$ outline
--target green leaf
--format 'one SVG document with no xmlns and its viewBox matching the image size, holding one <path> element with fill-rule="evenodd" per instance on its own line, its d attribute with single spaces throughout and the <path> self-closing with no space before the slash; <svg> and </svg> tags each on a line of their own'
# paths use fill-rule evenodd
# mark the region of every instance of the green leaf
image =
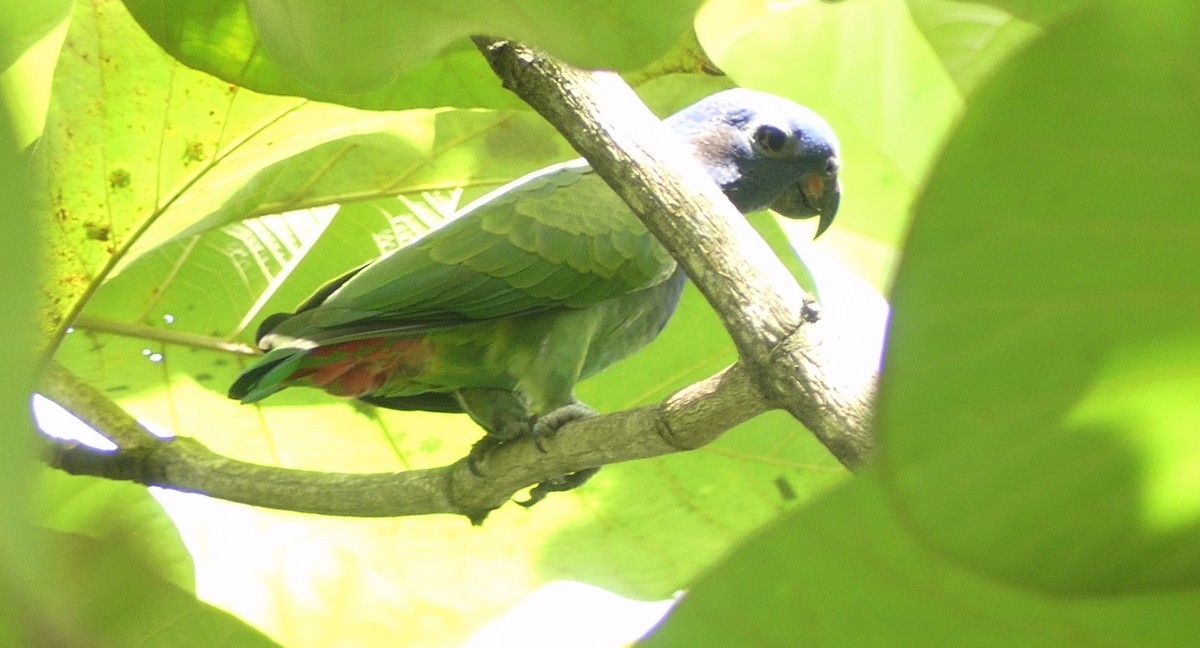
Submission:
<svg viewBox="0 0 1200 648">
<path fill-rule="evenodd" d="M 173 646 L 270 646 L 274 644 L 229 615 L 197 601 L 194 596 L 147 570 L 146 559 L 151 556 L 158 571 L 190 585 L 190 566 L 176 535 L 144 488 L 52 474 L 38 475 L 34 452 L 37 437 L 30 414 L 30 397 L 34 381 L 35 255 L 34 220 L 28 216 L 27 192 L 8 103 L 0 100 L 0 193 L 7 197 L 10 215 L 0 247 L 0 267 L 6 279 L 0 286 L 0 298 L 6 306 L 6 316 L 0 320 L 0 334 L 5 341 L 0 357 L 6 369 L 0 376 L 0 415 L 6 423 L 0 429 L 0 576 L 0 593 L 5 603 L 0 611 L 0 645 Z M 92 534 L 101 540 L 35 527 L 35 523 Z"/>
<path fill-rule="evenodd" d="M 131 21 L 118 2 L 77 2 L 66 46 L 56 69 L 54 99 L 35 162 L 47 186 L 39 193 L 38 214 L 48 238 L 47 323 L 52 338 L 61 333 L 82 300 L 150 222 L 189 196 L 188 191 L 212 164 L 211 160 L 242 152 L 246 138 L 299 109 L 299 100 L 258 99 L 172 62 Z M 318 126 L 311 122 L 293 130 L 293 137 Z M 281 141 L 284 156 L 290 147 Z"/>
<path fill-rule="evenodd" d="M 0 95 L 8 105 L 16 135 L 17 146 L 24 147 L 35 139 L 43 127 L 49 100 L 50 82 L 71 6 L 70 0 L 48 0 L 43 2 L 23 2 L 7 7 L 0 15 Z"/>
<path fill-rule="evenodd" d="M 501 87 L 486 62 L 470 43 L 462 42 L 404 70 L 380 87 L 349 93 L 337 79 L 325 79 L 327 87 L 316 87 L 301 79 L 273 58 L 263 46 L 252 22 L 245 2 L 238 0 L 214 0 L 199 6 L 183 6 L 159 0 L 127 0 L 126 5 L 133 16 L 155 42 L 184 64 L 245 88 L 268 94 L 299 96 L 370 110 L 424 108 L 444 106 L 506 108 L 525 107 L 516 96 Z M 359 53 L 347 67 L 369 67 L 374 74 L 389 73 Z M 387 49 L 387 42 L 362 41 L 357 46 Z M 401 23 L 375 23 L 393 31 Z M 390 35 L 385 41 L 399 43 L 405 42 Z"/>
<path fill-rule="evenodd" d="M 476 182 L 496 184 L 510 176 L 486 177 L 496 171 L 522 168 L 513 158 L 532 158 L 531 171 L 540 159 L 561 156 L 565 146 L 544 136 L 549 129 L 529 116 L 435 111 L 368 113 L 296 99 L 258 96 L 182 66 L 160 52 L 115 1 L 78 2 L 66 50 L 58 65 L 54 107 L 36 160 L 47 182 L 39 210 L 51 240 L 51 275 L 46 278 L 50 325 L 61 330 L 81 301 L 107 276 L 153 248 L 178 237 L 266 211 L 327 204 L 340 200 L 396 194 L 424 181 L 432 189 Z M 282 173 L 297 182 L 278 183 Z"/>
<path fill-rule="evenodd" d="M 1017 48 L 1021 46 L 1039 32 L 1035 26 L 999 8 L 973 1 L 955 0 L 907 0 L 914 22 L 922 32 L 965 97 Z"/>
<path fill-rule="evenodd" d="M 72 611 L 81 632 L 66 645 L 93 645 L 117 648 L 128 646 L 172 648 L 208 648 L 213 647 L 266 648 L 278 645 L 234 616 L 196 599 L 193 595 L 149 573 L 131 549 L 128 539 L 99 541 L 89 538 L 58 533 L 47 533 L 42 540 L 60 554 L 64 572 L 76 575 L 60 594 L 67 600 L 73 598 L 84 603 Z"/>
<path fill-rule="evenodd" d="M 6 70 L 16 62 L 48 34 L 56 29 L 70 13 L 70 2 L 66 0 L 54 0 L 40 3 L 25 3 L 7 8 L 0 18 L 0 70 Z"/>
<path fill-rule="evenodd" d="M 893 507 L 884 472 L 870 469 L 802 510 L 793 512 L 760 533 L 692 587 L 665 622 L 649 639 L 638 644 L 647 648 L 812 645 L 844 647 L 890 645 L 1056 648 L 1067 646 L 1186 647 L 1200 634 L 1200 618 L 1195 613 L 1200 597 L 1195 589 L 1182 593 L 1145 593 L 1108 597 L 1054 597 L 1000 583 L 949 559 L 927 543 Z"/>
<path fill-rule="evenodd" d="M 209 190 L 210 185 L 224 182 L 229 172 L 216 165 L 196 192 L 207 197 L 192 200 L 206 205 L 203 210 L 193 207 L 173 218 L 167 215 L 155 229 L 176 232 L 171 238 L 182 238 L 247 218 L 301 209 L 391 198 L 397 195 L 436 191 L 465 190 L 464 200 L 470 200 L 525 172 L 538 169 L 543 161 L 556 161 L 570 156 L 572 152 L 544 121 L 529 112 L 412 111 L 388 114 L 386 119 L 373 120 L 372 127 L 382 129 L 329 141 L 270 164 L 260 159 L 236 193 Z M 160 237 L 153 237 L 138 249 L 154 247 Z M 207 214 L 197 221 L 194 215 Z"/>
<path fill-rule="evenodd" d="M 1197 587 L 1200 576 L 1200 486 L 1197 476 L 1200 373 L 1194 360 L 1200 356 L 1200 225 L 1191 206 L 1200 203 L 1200 118 L 1194 96 L 1200 50 L 1193 36 L 1200 17 L 1193 2 L 1176 1 L 1147 7 L 1105 2 L 1058 23 L 981 89 L 941 160 L 921 202 L 894 293 L 895 312 L 878 416 L 885 472 L 909 523 L 949 556 L 1008 581 L 1061 593 L 1125 592 Z"/>
<path fill-rule="evenodd" d="M 31 197 L 25 178 L 18 141 L 16 112 L 6 96 L 0 94 L 0 195 L 5 196 L 8 215 L 4 237 L 0 239 L 0 271 L 6 279 L 0 283 L 0 301 L 6 306 L 6 316 L 0 319 L 0 335 L 6 341 L 0 348 L 0 360 L 6 368 L 0 376 L 0 448 L 0 550 L 0 596 L 6 603 L 0 607 L 0 645 L 21 645 L 26 643 L 28 626 L 36 610 L 55 610 L 51 604 L 56 582 L 47 577 L 53 570 L 56 556 L 41 542 L 33 527 L 33 508 L 29 496 L 36 479 L 37 438 L 29 409 L 29 399 L 34 381 L 34 313 L 36 309 L 36 279 L 34 271 L 37 248 L 33 220 L 29 217 Z"/>
<path fill-rule="evenodd" d="M 456 4 L 452 12 L 432 0 L 411 0 L 407 2 L 361 2 L 343 6 L 305 0 L 278 2 L 223 0 L 188 7 L 161 0 L 127 0 L 126 4 L 142 26 L 165 49 L 185 63 L 242 86 L 265 93 L 297 95 L 369 109 L 398 109 L 442 106 L 512 108 L 520 105 L 513 95 L 503 90 L 466 37 L 480 33 L 526 41 L 583 67 L 633 70 L 646 66 L 669 50 L 690 26 L 697 0 L 672 0 L 651 5 L 624 0 L 599 4 L 563 3 L 539 0 L 516 3 L 473 0 Z"/>
<path fill-rule="evenodd" d="M 153 570 L 158 576 L 187 591 L 194 589 L 195 581 L 192 562 L 174 524 L 144 486 L 130 483 L 70 475 L 53 469 L 44 469 L 36 482 L 34 515 L 39 526 L 63 533 L 89 537 L 104 542 L 128 546 L 140 565 Z"/>
</svg>

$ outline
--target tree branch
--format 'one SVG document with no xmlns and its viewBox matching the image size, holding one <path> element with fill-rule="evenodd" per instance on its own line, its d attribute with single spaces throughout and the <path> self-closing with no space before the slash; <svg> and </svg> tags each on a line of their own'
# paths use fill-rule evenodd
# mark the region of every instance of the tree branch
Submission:
<svg viewBox="0 0 1200 648">
<path fill-rule="evenodd" d="M 151 434 L 119 406 L 58 364 L 43 376 L 43 394 L 99 428 L 120 446 L 116 452 L 103 452 L 71 442 L 51 441 L 44 452 L 47 463 L 70 473 L 133 481 L 269 508 L 340 516 L 384 517 L 446 513 L 463 515 L 477 523 L 523 488 L 577 471 L 623 461 L 664 455 L 705 445 L 732 427 L 769 409 L 756 393 L 738 364 L 712 377 L 681 390 L 658 404 L 574 422 L 552 437 L 541 439 L 546 452 L 540 451 L 528 437 L 501 445 L 476 467 L 483 476 L 472 474 L 464 459 L 444 467 L 388 473 L 333 473 L 288 469 L 243 462 L 217 454 L 191 438 L 162 439 Z"/>
</svg>

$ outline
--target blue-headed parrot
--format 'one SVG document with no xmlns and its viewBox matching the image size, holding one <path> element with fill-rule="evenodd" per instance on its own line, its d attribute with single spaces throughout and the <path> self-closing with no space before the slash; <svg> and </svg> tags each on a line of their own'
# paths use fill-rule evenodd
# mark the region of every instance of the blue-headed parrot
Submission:
<svg viewBox="0 0 1200 648">
<path fill-rule="evenodd" d="M 242 373 L 229 390 L 229 397 L 253 404 L 289 386 L 307 386 L 392 409 L 466 412 L 496 441 L 539 434 L 539 421 L 573 419 L 550 413 L 589 412 L 574 396 L 575 384 L 640 349 L 660 332 L 674 311 L 687 276 L 626 205 L 583 160 L 543 168 L 503 186 L 464 207 L 448 223 L 412 243 L 330 281 L 291 313 L 271 315 L 259 328 L 257 341 L 266 354 Z M 789 218 L 819 217 L 817 236 L 832 224 L 840 199 L 838 141 L 827 122 L 811 110 L 783 98 L 745 89 L 730 89 L 710 96 L 664 120 L 743 214 L 769 208 Z"/>
</svg>

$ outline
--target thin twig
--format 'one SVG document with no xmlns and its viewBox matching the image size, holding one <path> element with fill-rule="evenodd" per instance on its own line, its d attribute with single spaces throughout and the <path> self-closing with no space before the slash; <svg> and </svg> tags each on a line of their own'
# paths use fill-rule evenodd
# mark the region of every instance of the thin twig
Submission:
<svg viewBox="0 0 1200 648">
<path fill-rule="evenodd" d="M 110 320 L 84 314 L 77 319 L 72 328 L 77 330 L 98 332 L 151 341 L 229 353 L 242 356 L 255 357 L 261 355 L 260 351 L 246 344 L 230 342 L 217 338 L 184 331 L 178 331 L 161 327 L 154 327 L 142 324 Z"/>
<path fill-rule="evenodd" d="M 39 390 L 46 397 L 55 402 L 112 441 L 123 451 L 131 451 L 161 443 L 162 439 L 148 431 L 133 416 L 117 405 L 101 391 L 80 378 L 57 362 L 50 362 L 43 373 Z"/>
</svg>

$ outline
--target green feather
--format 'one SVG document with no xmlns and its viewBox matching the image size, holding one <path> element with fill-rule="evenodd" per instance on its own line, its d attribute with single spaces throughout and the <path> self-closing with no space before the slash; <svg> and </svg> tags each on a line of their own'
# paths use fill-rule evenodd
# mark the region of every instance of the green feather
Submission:
<svg viewBox="0 0 1200 648">
<path fill-rule="evenodd" d="M 229 389 L 229 396 L 240 400 L 244 403 L 251 403 L 259 401 L 279 391 L 285 387 L 284 381 L 297 369 L 304 356 L 303 350 L 291 348 L 278 348 L 271 351 L 256 363 L 254 367 L 242 374 Z"/>
<path fill-rule="evenodd" d="M 569 164 L 538 175 L 522 186 L 490 202 L 476 202 L 446 227 L 366 268 L 326 300 L 326 305 L 343 307 L 339 317 L 319 323 L 325 328 L 352 324 L 354 310 L 361 311 L 364 319 L 385 319 L 393 314 L 414 323 L 460 318 L 464 321 L 510 316 L 562 306 L 583 308 L 627 291 L 649 287 L 663 281 L 674 270 L 674 262 L 599 177 Z"/>
</svg>

